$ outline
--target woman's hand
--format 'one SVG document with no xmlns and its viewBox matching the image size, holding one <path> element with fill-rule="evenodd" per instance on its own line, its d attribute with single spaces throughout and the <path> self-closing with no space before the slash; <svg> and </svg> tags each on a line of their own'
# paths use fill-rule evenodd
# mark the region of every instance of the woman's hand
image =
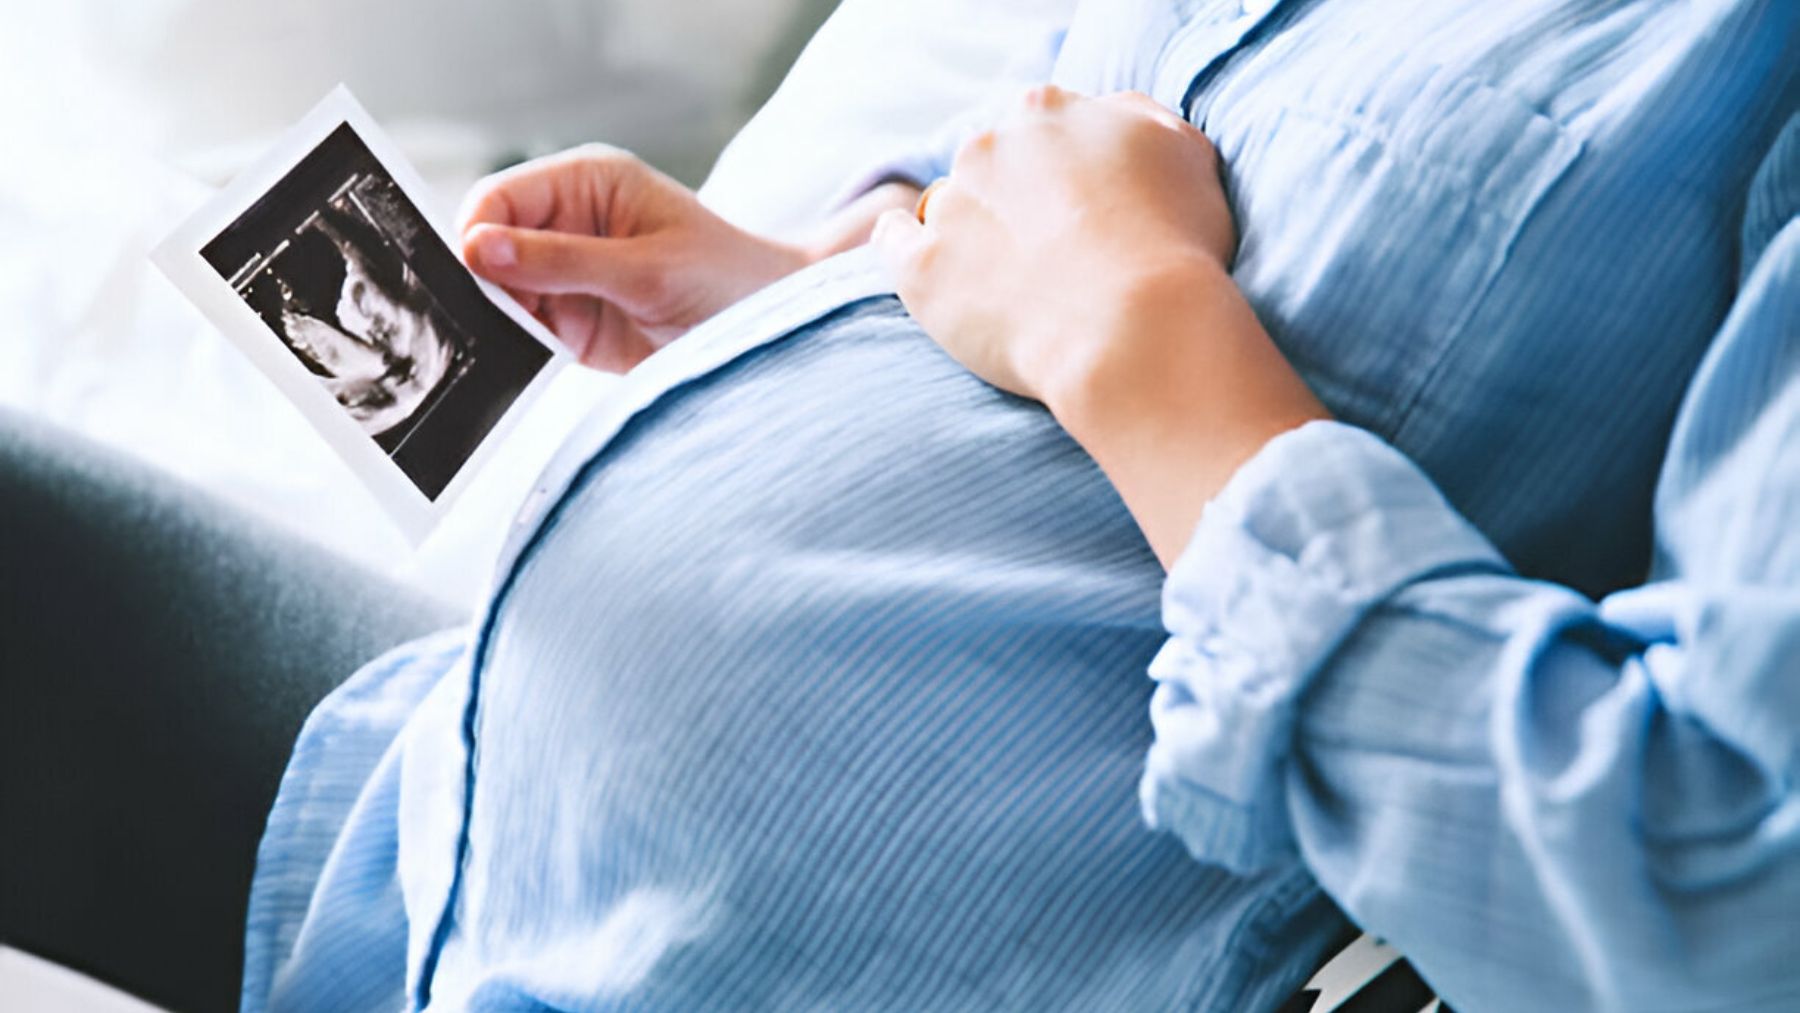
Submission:
<svg viewBox="0 0 1800 1013">
<path fill-rule="evenodd" d="M 587 366 L 622 372 L 725 307 L 806 264 L 815 254 L 807 249 L 757 236 L 735 227 L 701 205 L 689 189 L 621 150 L 592 144 L 520 165 L 488 177 L 474 188 L 465 202 L 461 225 L 464 258 L 475 272 L 504 287 L 555 333 Z"/>
<path fill-rule="evenodd" d="M 949 176 L 928 198 L 923 221 L 891 211 L 879 219 L 874 236 L 910 312 L 951 355 L 999 388 L 1042 401 L 1107 471 L 1166 564 L 1180 554 L 1203 507 L 1237 467 L 1273 436 L 1326 412 L 1274 347 L 1227 273 L 1237 240 L 1212 145 L 1198 130 L 1143 95 L 1123 94 L 1092 100 L 1047 85 L 1030 91 L 1012 119 L 964 145 Z"/>
</svg>

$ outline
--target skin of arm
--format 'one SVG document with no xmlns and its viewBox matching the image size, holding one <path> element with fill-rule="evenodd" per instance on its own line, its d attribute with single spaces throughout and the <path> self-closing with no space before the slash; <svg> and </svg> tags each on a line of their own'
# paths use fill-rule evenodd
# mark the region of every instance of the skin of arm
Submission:
<svg viewBox="0 0 1800 1013">
<path fill-rule="evenodd" d="M 1239 468 L 1275 436 L 1329 414 L 1282 358 L 1220 264 L 1202 262 L 1146 280 L 1120 303 L 1124 314 L 1112 332 L 1092 335 L 1100 345 L 1075 371 L 1043 391 L 1043 399 L 1061 425 L 1092 455 L 1121 495 L 1166 569 L 1183 553 L 1203 509 Z"/>
<path fill-rule="evenodd" d="M 1240 465 L 1277 434 L 1328 414 L 1278 351 L 1227 274 L 1237 238 L 1218 173 L 1217 155 L 1203 134 L 1147 97 L 1129 92 L 1094 100 L 1045 85 L 1027 93 L 1012 117 L 966 143 L 920 222 L 904 211 L 883 213 L 873 236 L 911 313 L 950 354 L 995 386 L 1043 402 L 1108 474 L 1166 567 L 1179 556 L 1201 511 Z"/>
</svg>

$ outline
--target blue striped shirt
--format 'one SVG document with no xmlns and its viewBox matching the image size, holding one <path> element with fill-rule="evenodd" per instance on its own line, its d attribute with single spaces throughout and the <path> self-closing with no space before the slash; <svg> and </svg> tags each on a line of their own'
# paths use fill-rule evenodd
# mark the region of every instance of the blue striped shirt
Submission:
<svg viewBox="0 0 1800 1013">
<path fill-rule="evenodd" d="M 1163 593 L 1163 575 L 1110 486 L 1046 413 L 966 376 L 918 331 L 859 253 L 807 269 L 738 304 L 650 360 L 574 435 L 525 507 L 479 623 L 376 661 L 320 706 L 303 733 L 270 818 L 251 899 L 245 1008 L 1261 1009 L 1281 1003 L 1347 927 L 1333 900 L 1372 925 L 1402 908 L 1414 933 L 1396 938 L 1451 996 L 1605 995 L 1589 909 L 1567 899 L 1599 866 L 1494 862 L 1493 823 L 1535 825 L 1534 797 L 1456 795 L 1459 778 L 1495 783 L 1478 750 L 1412 767 L 1352 755 L 1341 783 L 1283 758 L 1314 708 L 1298 702 L 1341 681 L 1318 670 L 1377 623 L 1394 588 L 1461 576 L 1503 582 L 1497 561 L 1599 593 L 1640 580 L 1647 565 L 1652 486 L 1682 389 L 1729 312 L 1782 280 L 1739 272 L 1764 214 L 1792 213 L 1794 150 L 1775 141 L 1795 106 L 1800 10 L 1776 1 L 1681 4 L 1546 0 L 1506 4 L 1324 0 L 1256 5 L 1138 0 L 1081 5 L 1055 61 L 1055 80 L 1088 92 L 1140 87 L 1203 126 L 1220 146 L 1243 239 L 1235 276 L 1268 328 L 1335 413 L 1409 455 L 1481 538 L 1406 465 L 1346 427 L 1313 427 L 1273 447 L 1214 509 Z M 1364 737 L 1465 737 L 1499 720 L 1490 700 L 1434 684 L 1435 729 L 1382 684 L 1344 667 Z M 1370 828 L 1351 804 L 1403 783 L 1408 819 Z M 1566 972 L 1523 984 L 1499 972 L 1537 961 Z M 1572 884 L 1532 895 L 1533 876 L 1550 868 Z M 936 145 L 918 167 L 938 172 L 948 148 Z"/>
</svg>

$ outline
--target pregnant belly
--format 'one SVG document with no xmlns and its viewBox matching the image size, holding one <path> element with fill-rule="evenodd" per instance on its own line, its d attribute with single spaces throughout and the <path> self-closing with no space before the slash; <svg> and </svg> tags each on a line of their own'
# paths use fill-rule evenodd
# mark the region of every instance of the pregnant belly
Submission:
<svg viewBox="0 0 1800 1013">
<path fill-rule="evenodd" d="M 1159 568 L 1099 471 L 1040 408 L 984 387 L 945 358 L 890 299 L 854 306 L 667 397 L 637 419 L 587 470 L 503 601 L 481 679 L 469 860 L 458 930 L 494 963 L 552 960 L 581 968 L 561 1002 L 602 993 L 660 1008 L 1025 1006 L 1071 1000 L 1072 976 L 1103 1005 L 1176 1002 L 1189 986 L 1176 952 L 1231 889 L 1137 821 L 1135 785 L 1148 739 L 1146 662 L 1160 644 Z"/>
</svg>

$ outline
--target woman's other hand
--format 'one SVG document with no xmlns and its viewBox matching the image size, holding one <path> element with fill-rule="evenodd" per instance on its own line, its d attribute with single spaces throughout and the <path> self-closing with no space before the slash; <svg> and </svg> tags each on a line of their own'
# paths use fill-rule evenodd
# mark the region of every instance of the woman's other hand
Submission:
<svg viewBox="0 0 1800 1013">
<path fill-rule="evenodd" d="M 701 205 L 689 189 L 624 151 L 590 144 L 509 168 L 476 184 L 465 202 L 460 225 L 464 259 L 477 273 L 504 287 L 558 336 L 585 365 L 621 373 L 725 307 L 806 264 L 813 257 L 806 249 L 757 236 L 734 226 Z"/>
<path fill-rule="evenodd" d="M 1326 413 L 1274 346 L 1229 278 L 1237 238 L 1212 144 L 1195 128 L 1142 94 L 1121 94 L 1093 100 L 1045 85 L 1029 92 L 1012 118 L 964 145 L 949 175 L 927 200 L 922 222 L 906 213 L 888 212 L 877 223 L 874 239 L 910 312 L 951 355 L 995 386 L 1043 402 L 1107 471 L 1165 564 L 1180 553 L 1202 508 L 1237 468 L 1274 435 Z"/>
</svg>

